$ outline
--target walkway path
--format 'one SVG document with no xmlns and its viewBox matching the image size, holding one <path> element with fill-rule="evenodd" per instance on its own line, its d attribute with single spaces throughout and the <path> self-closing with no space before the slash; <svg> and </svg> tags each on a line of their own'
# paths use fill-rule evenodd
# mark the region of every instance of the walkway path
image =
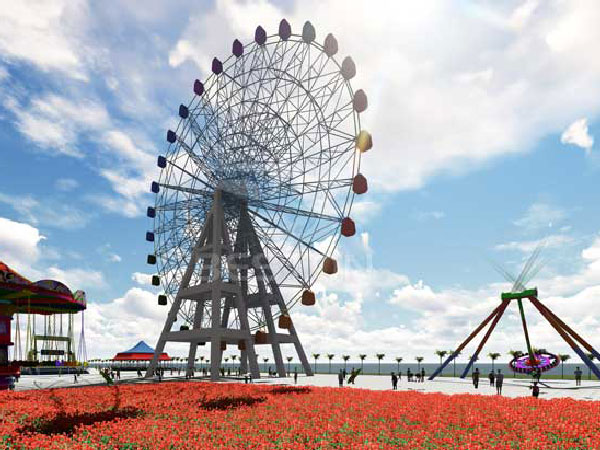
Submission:
<svg viewBox="0 0 600 450">
<path fill-rule="evenodd" d="M 398 390 L 410 390 L 422 392 L 439 392 L 447 394 L 461 394 L 496 395 L 496 388 L 489 386 L 488 379 L 481 379 L 479 389 L 475 389 L 470 379 L 465 379 L 446 377 L 430 381 L 426 379 L 423 383 L 408 382 L 404 375 L 398 385 Z M 542 383 L 547 385 L 540 388 L 540 398 L 568 398 L 591 400 L 600 400 L 600 381 L 594 381 L 582 380 L 582 387 L 576 388 L 573 380 L 551 380 L 545 381 L 542 377 Z M 104 380 L 93 368 L 91 374 L 78 376 L 78 383 L 74 385 L 74 377 L 70 375 L 56 376 L 58 375 L 22 376 L 16 386 L 17 391 L 34 389 L 74 387 L 105 384 Z M 378 390 L 391 390 L 391 381 L 389 376 L 358 375 L 355 386 L 344 386 L 344 388 L 360 388 Z M 502 396 L 513 397 L 530 396 L 529 382 L 524 380 L 505 378 L 502 392 Z M 313 377 L 298 376 L 298 385 L 337 387 L 338 383 L 337 375 L 319 374 Z M 255 380 L 254 384 L 283 384 L 294 385 L 293 378 L 270 378 L 265 376 L 259 380 Z M 141 383 L 152 382 L 143 379 L 139 379 L 134 372 L 121 372 L 122 383 Z M 170 376 L 167 371 L 164 381 L 185 381 L 185 377 Z M 244 382 L 244 380 L 228 379 L 223 382 Z M 205 378 L 195 378 L 194 381 L 207 382 Z"/>
</svg>

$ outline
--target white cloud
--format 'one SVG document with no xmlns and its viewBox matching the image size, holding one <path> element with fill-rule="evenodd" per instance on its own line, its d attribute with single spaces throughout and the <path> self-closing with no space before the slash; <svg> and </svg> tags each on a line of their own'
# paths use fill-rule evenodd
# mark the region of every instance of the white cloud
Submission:
<svg viewBox="0 0 600 450">
<path fill-rule="evenodd" d="M 96 250 L 100 255 L 104 257 L 107 261 L 112 262 L 121 262 L 122 260 L 121 256 L 115 253 L 112 249 L 111 245 L 107 242 L 106 244 L 99 246 Z"/>
<path fill-rule="evenodd" d="M 516 225 L 526 229 L 533 230 L 547 227 L 551 227 L 558 222 L 562 221 L 565 217 L 565 212 L 560 208 L 544 203 L 535 203 L 530 206 L 525 214 L 513 223 Z"/>
<path fill-rule="evenodd" d="M 64 269 L 54 266 L 42 267 L 41 259 L 57 259 L 56 250 L 52 249 L 50 255 L 45 255 L 46 249 L 40 247 L 40 243 L 46 238 L 40 234 L 38 229 L 30 225 L 0 217 L 0 254 L 3 261 L 16 270 L 21 272 L 25 277 L 33 281 L 41 279 L 55 279 L 64 283 L 73 291 L 80 289 L 85 290 L 91 287 L 104 287 L 106 283 L 101 272 L 79 268 Z"/>
<path fill-rule="evenodd" d="M 528 151 L 541 137 L 561 131 L 563 124 L 575 115 L 596 114 L 600 111 L 600 62 L 590 60 L 589 55 L 600 52 L 600 32 L 594 24 L 600 16 L 600 4 L 592 0 L 573 3 L 556 1 L 525 1 L 513 8 L 498 2 L 457 6 L 444 2 L 379 2 L 377 7 L 359 0 L 326 2 L 314 0 L 296 2 L 284 11 L 262 0 L 218 0 L 214 9 L 193 15 L 170 52 L 170 65 L 179 66 L 185 61 L 195 62 L 204 74 L 208 72 L 212 57 L 230 55 L 230 41 L 237 38 L 250 42 L 256 25 L 260 24 L 270 33 L 275 33 L 280 19 L 287 16 L 294 32 L 299 32 L 308 16 L 317 29 L 317 40 L 322 41 L 329 31 L 339 39 L 340 58 L 350 53 L 357 65 L 357 75 L 352 81 L 355 88 L 366 88 L 370 106 L 361 119 L 361 124 L 373 133 L 375 146 L 365 157 L 361 167 L 375 189 L 390 191 L 420 188 L 430 178 L 444 172 L 461 174 L 501 155 Z M 373 67 L 386 67 L 383 72 Z"/>
<path fill-rule="evenodd" d="M 144 195 L 148 195 L 148 184 L 158 171 L 154 163 L 153 150 L 143 150 L 137 145 L 129 134 L 115 127 L 105 106 L 99 101 L 87 99 L 74 100 L 56 95 L 49 95 L 32 99 L 28 108 L 22 108 L 15 98 L 5 100 L 4 105 L 15 115 L 19 131 L 51 155 L 56 151 L 60 154 L 80 158 L 92 156 L 99 167 L 98 171 L 101 176 L 108 180 L 117 196 L 112 196 L 105 194 L 88 194 L 88 199 L 104 207 L 107 211 L 133 217 L 141 214 Z M 90 154 L 83 151 L 80 144 L 84 139 L 96 143 L 104 150 L 104 154 Z M 76 181 L 71 179 L 62 179 L 57 181 L 56 187 L 61 190 L 73 189 L 77 186 Z M 64 205 L 60 209 L 73 211 L 72 207 Z M 150 146 L 144 139 L 140 139 L 145 145 Z"/>
<path fill-rule="evenodd" d="M 85 49 L 78 39 L 81 29 L 86 22 L 86 1 L 61 0 L 51 2 L 36 0 L 24 2 L 14 2 L 3 0 L 0 4 L 0 51 L 8 61 L 22 60 L 37 66 L 46 71 L 55 70 L 62 72 L 68 76 L 85 80 L 87 77 L 84 69 Z"/>
<path fill-rule="evenodd" d="M 19 271 L 26 269 L 39 258 L 40 254 L 39 244 L 44 238 L 37 228 L 27 224 L 13 221 L 4 217 L 0 217 L 0 254 L 3 261 L 10 266 Z"/>
<path fill-rule="evenodd" d="M 413 361 L 414 355 L 423 355 L 426 362 L 438 362 L 433 350 L 456 348 L 500 302 L 500 293 L 511 288 L 508 283 L 495 283 L 473 290 L 454 288 L 437 290 L 421 281 L 410 285 L 400 276 L 387 283 L 387 290 L 393 289 L 385 303 L 401 312 L 409 312 L 417 317 L 397 324 L 389 316 L 388 325 L 375 328 L 366 318 L 368 305 L 375 300 L 373 293 L 382 273 L 372 271 L 373 282 L 368 284 L 368 296 L 363 298 L 364 291 L 343 285 L 339 291 L 317 289 L 317 304 L 313 307 L 298 307 L 290 312 L 306 353 L 335 353 L 338 361 L 341 354 L 350 354 L 355 362 L 359 353 L 367 353 L 372 361 L 376 352 L 386 353 L 386 362 L 394 356 L 403 356 L 406 361 Z M 94 344 L 94 355 L 111 356 L 118 349 L 127 348 L 142 338 L 153 346 L 166 320 L 167 308 L 158 307 L 154 293 L 136 287 L 131 289 L 122 297 L 107 303 L 90 305 L 86 316 L 88 340 Z M 600 236 L 581 253 L 585 267 L 577 273 L 567 276 L 556 276 L 539 280 L 538 286 L 541 301 L 589 341 L 600 332 L 600 322 L 588 314 L 595 309 L 600 290 Z M 508 349 L 521 349 L 525 346 L 519 314 L 515 305 L 510 305 L 484 349 L 484 355 L 493 350 L 501 353 L 501 361 L 509 360 Z M 526 302 L 525 307 L 532 345 L 544 346 L 552 351 L 570 353 L 569 347 L 534 309 Z M 467 347 L 460 358 L 464 361 L 483 337 L 484 330 Z M 166 350 L 181 355 L 186 351 L 185 346 L 170 346 Z M 148 274 L 134 274 L 134 279 L 147 280 Z M 342 295 L 352 293 L 349 300 L 343 300 Z M 270 350 L 266 348 L 264 356 L 270 356 Z"/>
<path fill-rule="evenodd" d="M 120 256 L 117 254 L 110 254 L 109 257 L 109 261 L 114 262 L 121 262 L 122 260 L 121 256 Z"/>
<path fill-rule="evenodd" d="M 442 211 L 420 211 L 415 214 L 415 217 L 420 221 L 424 221 L 434 219 L 432 220 L 437 220 L 441 219 L 445 217 L 445 213 Z"/>
<path fill-rule="evenodd" d="M 541 239 L 526 241 L 513 241 L 506 243 L 496 245 L 493 249 L 500 250 L 517 250 L 526 253 L 530 253 L 541 245 L 547 248 L 559 248 L 574 241 L 572 237 L 565 235 L 550 235 Z"/>
<path fill-rule="evenodd" d="M 520 30 L 529 23 L 532 16 L 538 8 L 540 4 L 539 0 L 525 0 L 522 4 L 513 11 L 509 19 L 509 26 L 515 29 Z"/>
<path fill-rule="evenodd" d="M 78 146 L 80 136 L 108 126 L 110 122 L 108 113 L 103 105 L 93 100 L 86 99 L 74 100 L 51 94 L 46 96 L 34 98 L 26 108 L 14 98 L 10 97 L 4 101 L 4 106 L 14 114 L 17 120 L 16 124 L 19 131 L 45 151 L 50 152 L 56 150 L 62 154 L 75 157 L 83 157 L 84 153 Z"/>
<path fill-rule="evenodd" d="M 358 223 L 364 224 L 375 217 L 378 216 L 382 209 L 382 205 L 378 202 L 372 201 L 362 200 L 364 201 L 355 201 L 352 206 L 351 215 L 353 219 Z"/>
<path fill-rule="evenodd" d="M 153 274 L 142 273 L 138 272 L 134 272 L 132 275 L 131 279 L 136 283 L 140 285 L 151 285 L 152 275 Z"/>
<path fill-rule="evenodd" d="M 582 118 L 572 123 L 561 135 L 561 143 L 579 146 L 589 152 L 593 146 L 594 142 L 594 139 L 588 132 L 587 118 Z"/>
<path fill-rule="evenodd" d="M 78 268 L 70 269 L 63 269 L 56 267 L 50 267 L 43 272 L 38 271 L 38 277 L 43 277 L 47 279 L 55 279 L 65 283 L 73 292 L 80 289 L 85 291 L 85 290 L 91 287 L 106 287 L 106 281 L 103 275 L 100 271 L 92 270 L 87 270 Z"/>
<path fill-rule="evenodd" d="M 55 181 L 55 185 L 56 189 L 61 191 L 68 192 L 73 190 L 77 188 L 79 185 L 78 181 L 74 179 L 70 178 L 60 178 Z"/>
<path fill-rule="evenodd" d="M 119 352 L 130 348 L 140 340 L 146 341 L 150 346 L 154 346 L 160 332 L 164 326 L 168 309 L 157 304 L 156 294 L 133 286 L 121 297 L 105 303 L 90 302 L 85 313 L 88 354 L 92 357 L 98 356 L 103 357 L 110 357 Z"/>
<path fill-rule="evenodd" d="M 91 194 L 84 196 L 87 200 L 98 205 L 99 205 L 107 211 L 125 216 L 130 218 L 138 216 L 142 213 L 143 207 L 138 203 L 136 201 L 120 197 L 101 194 Z"/>
<path fill-rule="evenodd" d="M 26 221 L 34 225 L 42 224 L 46 226 L 71 230 L 85 227 L 92 217 L 89 214 L 69 204 L 52 200 L 39 201 L 30 195 L 19 196 L 0 193 L 0 203 L 4 203 L 9 205 Z"/>
</svg>

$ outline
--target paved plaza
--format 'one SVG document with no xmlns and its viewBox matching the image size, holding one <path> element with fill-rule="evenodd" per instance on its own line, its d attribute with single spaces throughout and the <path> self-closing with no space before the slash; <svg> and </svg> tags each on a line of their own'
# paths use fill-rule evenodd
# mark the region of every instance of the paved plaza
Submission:
<svg viewBox="0 0 600 450">
<path fill-rule="evenodd" d="M 473 385 L 470 379 L 464 379 L 448 377 L 441 377 L 431 381 L 425 379 L 423 383 L 409 382 L 404 375 L 398 384 L 398 390 L 405 390 L 423 392 L 440 392 L 446 394 L 463 394 L 496 395 L 496 388 L 489 385 L 487 378 L 481 378 L 478 390 Z M 73 375 L 50 375 L 32 376 L 26 375 L 22 376 L 16 386 L 17 391 L 23 390 L 74 387 L 105 384 L 104 380 L 95 369 L 90 369 L 90 374 L 80 375 L 75 385 Z M 573 380 L 546 380 L 541 379 L 540 398 L 569 398 L 585 400 L 600 400 L 600 381 L 582 380 L 581 387 L 576 387 Z M 359 388 L 377 390 L 391 390 L 391 381 L 389 376 L 359 375 L 354 385 L 348 386 L 344 384 L 345 389 Z M 502 395 L 509 397 L 522 397 L 531 395 L 530 384 L 528 380 L 508 378 L 504 380 Z M 298 376 L 297 386 L 313 386 L 338 387 L 338 378 L 336 374 L 319 374 L 312 377 Z M 269 377 L 265 375 L 262 379 L 254 380 L 254 384 L 279 384 L 294 385 L 293 377 L 283 378 Z M 138 378 L 134 372 L 121 372 L 121 380 L 115 383 L 140 383 L 157 382 Z M 168 370 L 162 382 L 179 381 L 185 381 L 185 377 L 176 375 L 171 376 Z M 227 378 L 222 382 L 244 382 L 243 379 Z M 208 378 L 194 378 L 191 382 L 208 382 Z"/>
</svg>

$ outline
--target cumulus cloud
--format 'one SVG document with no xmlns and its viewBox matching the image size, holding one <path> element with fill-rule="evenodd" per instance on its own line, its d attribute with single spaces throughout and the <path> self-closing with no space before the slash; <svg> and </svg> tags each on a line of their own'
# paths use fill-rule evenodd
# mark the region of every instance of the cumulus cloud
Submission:
<svg viewBox="0 0 600 450">
<path fill-rule="evenodd" d="M 357 288 L 337 283 L 338 290 L 316 288 L 317 304 L 310 308 L 297 308 L 291 311 L 292 318 L 307 353 L 320 353 L 351 354 L 351 361 L 357 361 L 359 352 L 369 354 L 368 360 L 373 360 L 376 352 L 386 353 L 388 361 L 392 355 L 402 356 L 409 362 L 416 355 L 423 355 L 426 362 L 438 362 L 433 348 L 448 349 L 456 348 L 500 303 L 500 293 L 510 289 L 509 283 L 493 283 L 477 289 L 450 288 L 436 289 L 422 281 L 411 283 L 396 274 L 386 284 L 387 298 L 384 294 L 380 300 L 398 311 L 398 315 L 409 314 L 409 319 L 395 321 L 393 313 L 383 326 L 373 326 L 366 318 L 366 313 L 373 300 L 372 296 L 363 296 L 381 282 L 381 272 L 371 271 L 372 281 L 359 283 Z M 116 348 L 125 348 L 143 338 L 153 345 L 163 327 L 167 312 L 165 308 L 157 307 L 156 294 L 135 286 L 119 298 L 103 304 L 92 304 L 85 319 L 91 316 L 88 335 L 94 343 L 94 356 L 112 356 Z M 589 314 L 595 307 L 600 290 L 600 236 L 580 253 L 585 267 L 572 275 L 550 276 L 538 280 L 539 299 L 588 341 L 600 332 L 600 322 Z M 524 349 L 525 345 L 520 318 L 516 305 L 510 305 L 484 349 L 484 355 L 493 350 L 501 353 L 501 361 L 509 360 L 508 349 Z M 532 345 L 544 346 L 554 352 L 570 353 L 569 347 L 542 317 L 526 301 L 525 308 Z M 469 344 L 461 357 L 466 359 L 483 336 L 484 330 Z M 186 354 L 186 346 L 169 344 L 167 350 L 175 354 Z M 135 273 L 132 277 L 141 281 L 149 279 L 147 274 Z M 360 286 L 369 286 L 366 292 Z M 294 352 L 291 347 L 283 351 Z"/>
<path fill-rule="evenodd" d="M 594 138 L 588 133 L 588 126 L 586 117 L 572 123 L 561 135 L 561 142 L 565 144 L 571 144 L 580 147 L 589 152 L 593 146 L 594 142 Z"/>
<path fill-rule="evenodd" d="M 514 222 L 515 225 L 530 230 L 534 230 L 546 227 L 551 227 L 565 218 L 566 214 L 562 209 L 545 203 L 535 203 L 530 205 L 525 214 Z"/>
<path fill-rule="evenodd" d="M 414 2 L 409 5 L 393 2 L 378 3 L 377 7 L 360 1 L 311 1 L 295 2 L 284 10 L 262 0 L 247 1 L 219 0 L 213 9 L 193 15 L 170 52 L 170 64 L 178 67 L 190 60 L 206 75 L 213 55 L 230 55 L 230 42 L 221 38 L 226 34 L 232 38 L 252 37 L 255 26 L 259 24 L 274 33 L 281 17 L 287 17 L 297 33 L 308 16 L 315 25 L 318 40 L 322 41 L 328 32 L 332 32 L 340 42 L 340 57 L 351 54 L 357 65 L 357 76 L 352 80 L 354 88 L 366 88 L 370 106 L 361 119 L 361 124 L 373 133 L 376 145 L 363 159 L 362 169 L 375 189 L 391 191 L 420 188 L 432 177 L 443 172 L 462 174 L 493 158 L 506 154 L 527 151 L 542 137 L 558 131 L 575 115 L 597 112 L 600 108 L 600 86 L 594 82 L 600 75 L 600 63 L 591 61 L 582 48 L 600 50 L 600 32 L 593 24 L 600 16 L 600 4 L 591 0 L 574 3 L 526 1 L 516 6 L 496 3 L 457 6 L 442 2 Z"/>
<path fill-rule="evenodd" d="M 35 0 L 26 2 L 18 2 L 2 1 L 0 5 L 2 24 L 0 28 L 0 50 L 9 61 L 22 60 L 39 67 L 44 71 L 57 70 L 68 76 L 83 80 L 87 79 L 85 67 L 85 48 L 80 41 L 83 26 L 87 21 L 87 9 L 85 0 L 62 0 L 50 2 Z"/>
<path fill-rule="evenodd" d="M 106 283 L 102 273 L 98 271 L 79 268 L 63 268 L 55 266 L 45 266 L 42 260 L 52 260 L 59 259 L 56 249 L 50 249 L 50 255 L 45 255 L 46 250 L 40 246 L 45 237 L 41 235 L 38 229 L 28 224 L 13 221 L 6 218 L 0 217 L 0 259 L 20 272 L 26 277 L 32 280 L 45 279 L 54 279 L 63 282 L 73 290 L 81 289 L 85 290 L 91 287 L 105 287 Z"/>
<path fill-rule="evenodd" d="M 167 312 L 166 307 L 160 307 L 157 303 L 155 294 L 137 287 L 132 287 L 123 296 L 104 303 L 90 302 L 85 313 L 87 346 L 90 357 L 111 357 L 118 352 L 131 348 L 136 342 L 143 340 L 153 347 L 156 342 L 158 336 L 163 327 Z"/>
<path fill-rule="evenodd" d="M 40 253 L 39 244 L 45 238 L 40 233 L 38 229 L 25 223 L 16 222 L 0 216 L 0 250 L 1 260 L 5 262 L 18 271 L 26 269 L 31 264 L 38 260 Z"/>
</svg>

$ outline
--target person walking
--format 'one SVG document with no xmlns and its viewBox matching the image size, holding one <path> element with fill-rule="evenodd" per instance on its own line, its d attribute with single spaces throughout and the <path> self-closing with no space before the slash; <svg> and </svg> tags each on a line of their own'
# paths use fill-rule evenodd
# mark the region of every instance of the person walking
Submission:
<svg viewBox="0 0 600 450">
<path fill-rule="evenodd" d="M 407 371 L 407 376 L 408 382 L 411 382 L 412 380 L 412 374 L 410 368 L 408 368 Z"/>
<path fill-rule="evenodd" d="M 294 370 L 294 383 L 297 384 L 297 381 L 298 375 L 296 367 Z"/>
<path fill-rule="evenodd" d="M 494 371 L 490 371 L 488 377 L 490 382 L 490 386 L 494 387 L 495 376 L 493 372 Z"/>
<path fill-rule="evenodd" d="M 423 382 L 424 382 L 425 374 L 425 369 L 423 368 L 421 368 L 421 373 L 420 375 L 421 377 L 420 381 Z"/>
<path fill-rule="evenodd" d="M 478 388 L 480 373 L 478 368 L 477 367 L 473 373 L 472 371 L 472 378 L 473 384 L 476 389 L 478 389 Z"/>
<path fill-rule="evenodd" d="M 579 366 L 577 366 L 575 371 L 574 374 L 575 376 L 576 386 L 581 386 L 581 383 L 582 371 L 581 371 Z"/>
<path fill-rule="evenodd" d="M 495 383 L 497 394 L 498 395 L 502 395 L 502 388 L 504 376 L 501 372 L 501 369 L 498 369 L 498 372 L 496 376 L 495 377 Z"/>
<path fill-rule="evenodd" d="M 532 389 L 532 395 L 534 398 L 538 398 L 539 396 L 539 389 L 538 382 L 534 380 L 533 385 L 534 386 L 530 386 L 530 389 Z"/>
<path fill-rule="evenodd" d="M 392 386 L 393 390 L 397 390 L 398 378 L 394 372 L 391 372 L 391 376 Z"/>
<path fill-rule="evenodd" d="M 344 378 L 345 378 L 342 370 L 341 368 L 338 375 L 339 387 L 343 387 Z"/>
</svg>

